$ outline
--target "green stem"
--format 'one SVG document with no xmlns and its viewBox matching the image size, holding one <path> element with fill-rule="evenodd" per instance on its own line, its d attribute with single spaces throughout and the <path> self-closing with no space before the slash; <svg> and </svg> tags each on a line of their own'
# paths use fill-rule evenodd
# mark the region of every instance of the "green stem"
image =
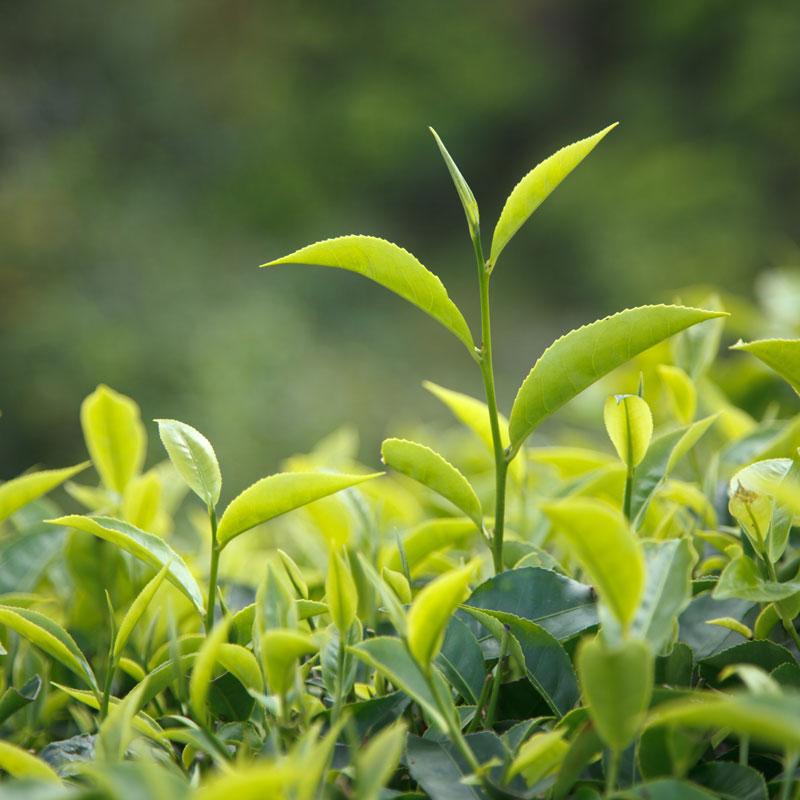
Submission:
<svg viewBox="0 0 800 800">
<path fill-rule="evenodd" d="M 624 515 L 629 521 L 631 517 L 631 508 L 634 473 L 634 468 L 628 467 L 624 492 L 623 507 Z"/>
<path fill-rule="evenodd" d="M 792 639 L 799 651 L 800 649 L 800 637 L 794 625 L 793 619 L 781 608 L 780 601 L 774 603 L 781 620 L 784 629 Z M 770 578 L 773 582 L 778 583 L 779 579 L 774 565 L 769 558 L 765 547 L 761 557 L 766 566 Z"/>
<path fill-rule="evenodd" d="M 739 764 L 743 766 L 747 766 L 749 761 L 749 745 L 750 741 L 749 736 L 743 736 L 740 738 L 739 753 Z"/>
<path fill-rule="evenodd" d="M 618 779 L 619 766 L 621 754 L 615 750 L 611 750 L 608 763 L 608 770 L 606 776 L 606 793 L 609 794 L 615 790 L 617 785 Z"/>
<path fill-rule="evenodd" d="M 489 292 L 490 273 L 485 262 L 479 231 L 472 231 L 472 239 L 478 273 L 480 292 L 481 333 L 480 364 L 489 414 L 495 465 L 495 506 L 493 544 L 492 548 L 495 573 L 500 573 L 503 568 L 503 547 L 506 491 L 506 481 L 508 462 L 502 440 L 500 429 L 493 368 L 492 341 Z"/>
<path fill-rule="evenodd" d="M 116 662 L 114 658 L 112 649 L 110 647 L 109 652 L 109 656 L 104 684 L 100 712 L 100 719 L 105 720 L 108 714 L 111 690 L 117 667 Z"/>
<path fill-rule="evenodd" d="M 491 729 L 493 725 L 499 696 L 499 692 L 502 681 L 502 672 L 505 659 L 507 655 L 509 634 L 508 629 L 504 627 L 503 633 L 500 642 L 500 650 L 498 662 L 495 667 L 491 694 L 486 719 L 486 728 Z"/>
<path fill-rule="evenodd" d="M 214 508 L 210 506 L 208 510 L 211 526 L 211 551 L 209 577 L 209 586 L 207 607 L 205 624 L 206 632 L 210 632 L 214 624 L 214 615 L 216 603 L 219 560 L 221 551 L 217 539 L 217 516 Z"/>
<path fill-rule="evenodd" d="M 792 786 L 794 782 L 794 774 L 796 770 L 800 756 L 797 752 L 790 752 L 786 754 L 784 762 L 784 771 L 781 782 L 781 790 L 779 796 L 779 800 L 789 800 Z"/>
<path fill-rule="evenodd" d="M 331 723 L 335 724 L 338 720 L 341 714 L 341 710 L 344 700 L 344 681 L 345 659 L 345 645 L 343 633 L 338 632 L 337 668 L 338 678 L 336 689 L 336 695 L 333 708 L 331 714 Z"/>
<path fill-rule="evenodd" d="M 467 729 L 467 733 L 472 733 L 479 727 L 486 705 L 489 700 L 491 688 L 493 684 L 492 675 L 488 674 L 484 681 L 480 696 L 477 703 L 475 713 Z"/>
<path fill-rule="evenodd" d="M 469 746 L 460 728 L 458 721 L 454 719 L 449 712 L 449 710 L 441 699 L 431 672 L 427 672 L 425 677 L 438 709 L 445 721 L 448 729 L 448 733 L 451 739 L 473 772 L 480 775 L 480 764 Z M 481 781 L 483 784 L 483 777 Z"/>
</svg>

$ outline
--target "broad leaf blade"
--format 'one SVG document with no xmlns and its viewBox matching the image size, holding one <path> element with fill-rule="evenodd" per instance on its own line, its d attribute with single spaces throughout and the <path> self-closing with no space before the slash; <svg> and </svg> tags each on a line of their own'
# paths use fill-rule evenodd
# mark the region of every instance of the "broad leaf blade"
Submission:
<svg viewBox="0 0 800 800">
<path fill-rule="evenodd" d="M 491 265 L 495 265 L 501 252 L 519 229 L 542 203 L 594 148 L 618 123 L 614 123 L 594 135 L 564 147 L 540 163 L 524 176 L 514 188 L 507 199 L 494 230 L 489 261 Z"/>
<path fill-rule="evenodd" d="M 725 313 L 679 306 L 653 305 L 625 310 L 572 331 L 558 339 L 545 350 L 521 385 L 513 405 L 510 420 L 510 438 L 512 452 L 516 452 L 530 433 L 545 419 L 597 380 L 637 355 L 680 331 L 705 320 L 725 315 Z"/>
<path fill-rule="evenodd" d="M 62 483 L 88 467 L 90 462 L 84 462 L 77 465 L 61 469 L 39 471 L 25 474 L 0 484 L 0 522 L 6 519 L 22 507 L 51 491 Z"/>
<path fill-rule="evenodd" d="M 383 441 L 381 452 L 383 462 L 387 465 L 428 487 L 449 501 L 474 521 L 478 528 L 482 527 L 482 511 L 480 502 L 473 488 L 461 472 L 438 453 L 423 445 L 407 440 L 394 438 Z"/>
<path fill-rule="evenodd" d="M 747 342 L 740 341 L 733 345 L 731 349 L 742 350 L 750 353 L 776 372 L 789 383 L 796 392 L 800 395 L 800 340 L 794 339 L 766 339 Z"/>
<path fill-rule="evenodd" d="M 167 578 L 186 595 L 200 614 L 204 614 L 204 603 L 201 591 L 196 581 L 183 560 L 164 540 L 150 533 L 141 530 L 125 522 L 108 517 L 92 517 L 77 515 L 70 515 L 48 521 L 53 524 L 68 527 L 95 535 L 99 538 L 110 542 L 155 568 L 160 569 L 166 564 L 170 564 Z"/>
<path fill-rule="evenodd" d="M 444 286 L 438 277 L 424 267 L 416 258 L 403 248 L 380 238 L 360 235 L 348 235 L 315 243 L 286 256 L 262 265 L 268 267 L 284 264 L 303 264 L 338 268 L 355 272 L 369 278 L 402 297 L 434 318 L 461 340 L 470 352 L 474 354 L 474 343 L 468 326 L 462 314 L 450 298 Z"/>
<path fill-rule="evenodd" d="M 355 475 L 309 472 L 299 473 L 280 473 L 266 477 L 247 488 L 228 505 L 220 520 L 217 534 L 219 544 L 224 547 L 234 538 L 256 526 L 314 501 L 356 485 L 372 478 L 379 477 L 381 473 Z"/>
</svg>

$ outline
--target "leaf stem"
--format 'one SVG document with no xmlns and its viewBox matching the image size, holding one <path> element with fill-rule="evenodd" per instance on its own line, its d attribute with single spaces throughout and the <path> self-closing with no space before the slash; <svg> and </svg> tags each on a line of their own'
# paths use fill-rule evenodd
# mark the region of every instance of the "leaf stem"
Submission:
<svg viewBox="0 0 800 800">
<path fill-rule="evenodd" d="M 619 768 L 621 753 L 616 750 L 611 750 L 609 754 L 608 765 L 606 776 L 606 793 L 608 794 L 615 791 L 617 785 Z"/>
<path fill-rule="evenodd" d="M 509 631 L 507 626 L 504 626 L 503 633 L 500 642 L 500 649 L 498 661 L 495 667 L 490 700 L 487 712 L 485 727 L 490 730 L 493 725 L 499 696 L 499 692 L 502 681 L 502 673 L 506 656 L 508 652 Z"/>
<path fill-rule="evenodd" d="M 206 633 L 210 632 L 214 624 L 214 616 L 216 601 L 219 560 L 221 551 L 217 539 L 217 518 L 215 509 L 210 505 L 208 510 L 211 527 L 211 551 L 209 577 L 209 586 L 205 625 Z"/>
<path fill-rule="evenodd" d="M 485 261 L 479 231 L 472 230 L 472 240 L 478 274 L 480 293 L 481 331 L 480 364 L 489 415 L 495 463 L 495 503 L 494 526 L 492 549 L 495 574 L 503 570 L 503 547 L 506 489 L 506 480 L 508 463 L 500 431 L 493 367 L 491 324 L 489 290 L 490 272 Z"/>
<path fill-rule="evenodd" d="M 634 468 L 629 466 L 627 470 L 626 480 L 624 492 L 623 505 L 623 511 L 625 516 L 629 521 L 631 518 L 632 495 L 634 475 Z"/>
</svg>

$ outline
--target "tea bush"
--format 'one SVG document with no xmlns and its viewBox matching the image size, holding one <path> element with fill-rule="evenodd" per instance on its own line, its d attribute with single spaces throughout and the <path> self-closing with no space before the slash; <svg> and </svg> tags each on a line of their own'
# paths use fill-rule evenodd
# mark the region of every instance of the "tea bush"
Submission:
<svg viewBox="0 0 800 800">
<path fill-rule="evenodd" d="M 406 250 L 373 236 L 345 236 L 311 245 L 265 265 L 304 264 L 348 269 L 377 282 L 430 315 L 462 343 L 483 383 L 484 400 L 428 382 L 424 386 L 460 423 L 452 435 L 387 438 L 380 449 L 385 473 L 358 462 L 353 431 L 343 428 L 221 506 L 223 473 L 209 439 L 183 421 L 156 419 L 164 460 L 144 471 L 149 433 L 136 402 L 101 384 L 81 405 L 80 420 L 90 460 L 67 468 L 29 472 L 0 485 L 0 618 L 4 685 L 0 701 L 2 797 L 69 798 L 433 798 L 796 798 L 800 737 L 800 542 L 792 523 L 800 512 L 800 418 L 756 420 L 731 402 L 713 376 L 727 315 L 713 294 L 692 305 L 656 305 L 630 309 L 569 332 L 545 349 L 521 384 L 507 419 L 500 411 L 494 383 L 490 286 L 503 251 L 533 212 L 614 126 L 557 152 L 525 175 L 510 194 L 485 251 L 476 199 L 439 137 L 433 134 L 462 203 L 475 259 L 480 305 L 480 342 L 440 281 Z M 756 358 L 800 392 L 800 340 L 765 339 L 735 344 L 734 364 Z M 562 432 L 560 442 L 530 436 L 557 411 L 591 386 L 596 433 Z M 65 513 L 49 495 L 60 486 L 82 513 Z"/>
</svg>

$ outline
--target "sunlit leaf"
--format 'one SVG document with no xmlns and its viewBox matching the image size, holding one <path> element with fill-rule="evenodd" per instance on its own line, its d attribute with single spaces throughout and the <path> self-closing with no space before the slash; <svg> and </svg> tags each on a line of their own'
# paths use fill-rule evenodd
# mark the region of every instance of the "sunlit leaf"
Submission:
<svg viewBox="0 0 800 800">
<path fill-rule="evenodd" d="M 437 133 L 433 128 L 429 128 L 450 174 L 464 210 L 470 232 L 479 232 L 480 228 L 479 221 L 479 212 L 478 205 L 472 192 L 462 174 Z"/>
<path fill-rule="evenodd" d="M 9 742 L 0 740 L 0 768 L 15 778 L 22 779 L 26 778 L 49 783 L 60 783 L 61 780 L 55 771 L 45 762 L 23 749 L 14 745 Z"/>
<path fill-rule="evenodd" d="M 347 632 L 355 618 L 358 606 L 358 593 L 351 570 L 342 557 L 336 550 L 332 549 L 329 554 L 328 568 L 325 585 L 326 591 L 325 599 L 333 622 L 341 633 Z"/>
<path fill-rule="evenodd" d="M 604 407 L 604 421 L 606 430 L 619 457 L 630 468 L 637 467 L 645 456 L 651 440 L 653 429 L 652 413 L 646 401 L 637 395 L 618 395 L 607 398 Z"/>
<path fill-rule="evenodd" d="M 119 627 L 114 643 L 113 656 L 117 660 L 122 653 L 134 629 L 145 612 L 169 572 L 170 562 L 166 562 L 154 577 L 142 589 L 128 609 Z"/>
<path fill-rule="evenodd" d="M 89 466 L 89 461 L 77 465 L 61 469 L 39 471 L 25 474 L 0 484 L 0 523 L 24 506 L 49 492 Z"/>
<path fill-rule="evenodd" d="M 317 651 L 317 646 L 308 634 L 297 631 L 282 629 L 273 629 L 263 634 L 260 641 L 260 648 L 268 685 L 271 692 L 280 695 L 285 694 L 292 686 L 295 667 L 297 660 L 302 656 Z"/>
<path fill-rule="evenodd" d="M 732 349 L 746 351 L 753 355 L 777 373 L 789 383 L 796 392 L 800 395 L 800 339 L 765 339 L 748 342 L 740 341 L 732 345 Z"/>
<path fill-rule="evenodd" d="M 230 618 L 223 618 L 206 637 L 197 655 L 192 671 L 189 687 L 190 702 L 196 718 L 204 724 L 208 723 L 208 713 L 206 705 L 214 667 L 218 659 L 219 648 L 227 639 L 228 630 L 230 625 Z"/>
<path fill-rule="evenodd" d="M 194 428 L 180 421 L 167 419 L 158 419 L 159 434 L 162 442 L 173 464 L 181 476 L 192 490 L 205 504 L 214 508 L 219 500 L 222 483 L 220 468 L 212 446 L 206 437 Z"/>
</svg>

